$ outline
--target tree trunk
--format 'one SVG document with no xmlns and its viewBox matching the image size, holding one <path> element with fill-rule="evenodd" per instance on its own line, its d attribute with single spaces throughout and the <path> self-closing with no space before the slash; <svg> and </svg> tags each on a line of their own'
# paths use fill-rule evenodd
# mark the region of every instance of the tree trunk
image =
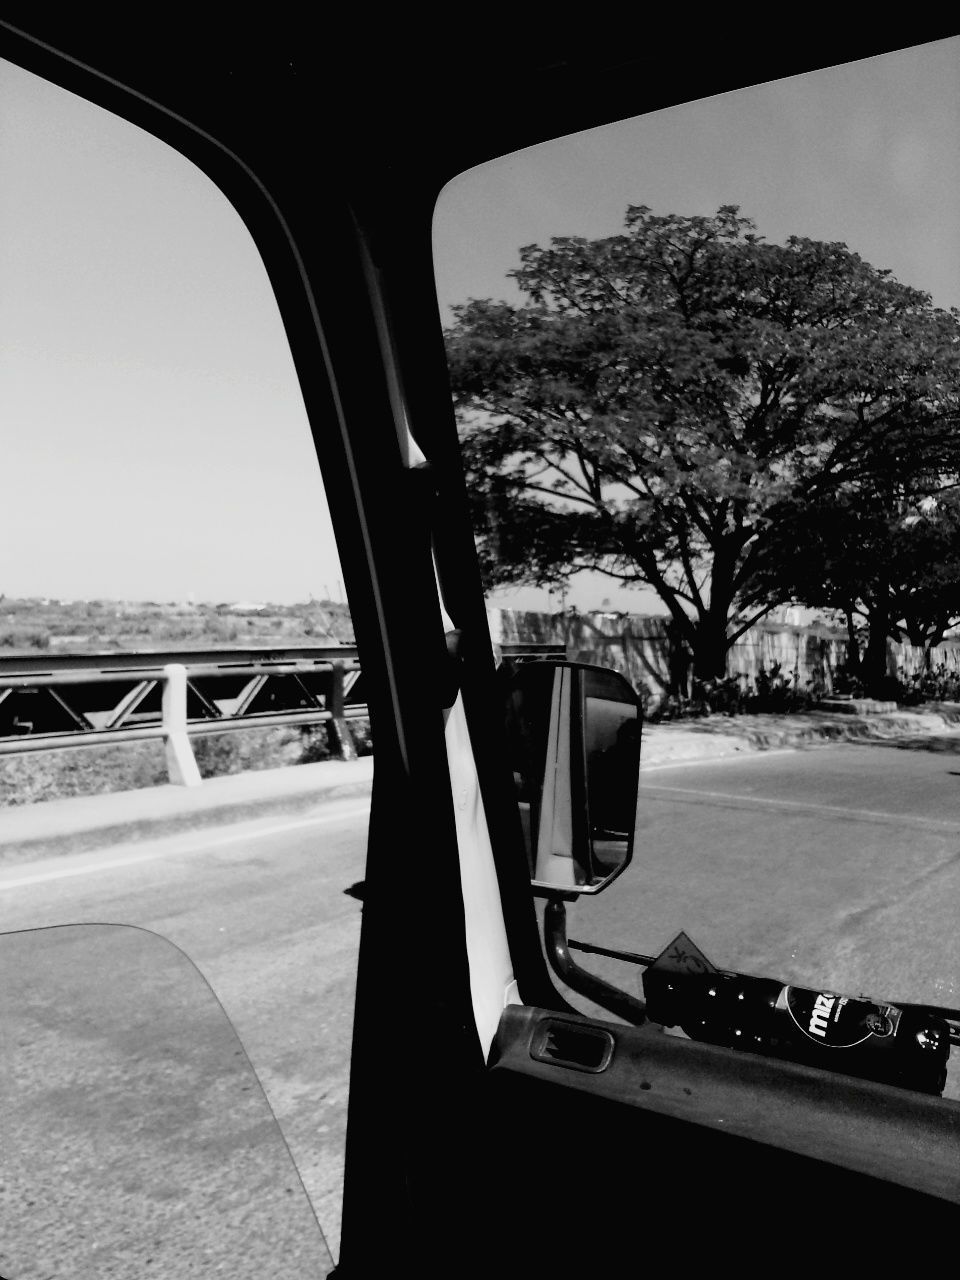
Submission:
<svg viewBox="0 0 960 1280">
<path fill-rule="evenodd" d="M 694 675 L 701 680 L 718 680 L 726 677 L 729 646 L 728 623 L 734 596 L 734 574 L 736 562 L 736 549 L 730 540 L 726 540 L 715 548 L 711 572 L 709 606 L 700 609 L 695 625 L 694 654 Z"/>
<path fill-rule="evenodd" d="M 692 656 L 684 631 L 672 617 L 667 626 L 669 686 L 669 694 L 682 700 L 690 696 L 689 678 Z"/>
<path fill-rule="evenodd" d="M 851 676 L 860 674 L 861 662 L 859 644 L 856 632 L 853 612 L 850 608 L 845 611 L 848 636 L 848 641 L 845 665 L 847 671 Z"/>
<path fill-rule="evenodd" d="M 869 624 L 869 637 L 863 660 L 861 669 L 866 691 L 871 697 L 882 697 L 886 692 L 885 687 L 888 675 L 887 666 L 887 642 L 889 627 L 889 619 L 887 610 L 881 606 L 871 610 Z"/>
<path fill-rule="evenodd" d="M 726 615 L 720 617 L 710 614 L 700 619 L 696 627 L 696 634 L 694 644 L 694 674 L 699 680 L 722 679 L 726 674 L 728 646 Z"/>
</svg>

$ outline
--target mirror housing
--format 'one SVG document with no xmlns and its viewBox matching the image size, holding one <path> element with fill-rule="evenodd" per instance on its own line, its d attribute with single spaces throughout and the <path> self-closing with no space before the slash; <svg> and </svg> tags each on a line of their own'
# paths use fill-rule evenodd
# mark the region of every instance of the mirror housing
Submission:
<svg viewBox="0 0 960 1280">
<path fill-rule="evenodd" d="M 512 772 L 534 892 L 542 896 L 594 894 L 605 888 L 629 863 L 632 856 L 638 797 L 642 708 L 640 699 L 624 676 L 607 668 L 572 662 L 536 660 L 519 664 L 508 678 L 504 707 L 508 758 Z"/>
</svg>

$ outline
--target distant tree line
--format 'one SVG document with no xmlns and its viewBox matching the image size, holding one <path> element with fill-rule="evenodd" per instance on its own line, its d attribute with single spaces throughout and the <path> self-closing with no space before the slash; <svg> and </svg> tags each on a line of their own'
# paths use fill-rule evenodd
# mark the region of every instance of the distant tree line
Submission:
<svg viewBox="0 0 960 1280">
<path fill-rule="evenodd" d="M 510 273 L 522 292 L 521 303 L 474 299 L 456 308 L 446 343 L 482 569 L 488 586 L 523 583 L 557 587 L 577 571 L 594 570 L 620 583 L 651 586 L 664 603 L 701 679 L 723 676 L 730 646 L 770 610 L 789 601 L 837 611 L 848 623 L 852 669 L 874 688 L 885 676 L 887 637 L 906 639 L 928 651 L 960 617 L 960 313 L 934 308 L 930 297 L 870 265 L 843 244 L 792 237 L 782 245 L 768 244 L 734 205 L 710 217 L 659 216 L 637 205 L 628 209 L 623 234 L 603 239 L 564 237 L 520 249 L 520 266 Z"/>
</svg>

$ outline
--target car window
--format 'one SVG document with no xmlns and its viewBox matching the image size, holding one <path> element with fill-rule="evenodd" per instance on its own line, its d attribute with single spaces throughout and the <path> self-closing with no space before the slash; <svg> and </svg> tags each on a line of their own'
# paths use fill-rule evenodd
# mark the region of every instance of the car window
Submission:
<svg viewBox="0 0 960 1280">
<path fill-rule="evenodd" d="M 441 194 L 434 221 L 435 264 L 452 387 L 493 640 L 502 645 L 554 642 L 572 659 L 619 668 L 645 702 L 639 819 L 633 865 L 606 893 L 576 905 L 569 932 L 588 943 L 656 956 L 683 929 L 716 965 L 820 989 L 956 1007 L 960 990 L 952 854 L 960 683 L 956 546 L 960 377 L 960 247 L 955 210 L 960 188 L 960 42 L 954 38 L 673 107 L 521 151 L 460 175 Z M 593 970 L 636 991 L 638 970 L 592 955 Z"/>
<path fill-rule="evenodd" d="M 218 188 L 179 153 L 135 126 L 6 62 L 0 68 L 0 335 L 6 451 L 0 572 L 0 931 L 105 919 L 158 932 L 191 955 L 235 1024 L 283 1130 L 335 1258 L 338 1248 L 348 1073 L 360 905 L 347 891 L 362 878 L 372 757 L 351 621 L 316 453 L 277 304 L 251 235 Z"/>
</svg>

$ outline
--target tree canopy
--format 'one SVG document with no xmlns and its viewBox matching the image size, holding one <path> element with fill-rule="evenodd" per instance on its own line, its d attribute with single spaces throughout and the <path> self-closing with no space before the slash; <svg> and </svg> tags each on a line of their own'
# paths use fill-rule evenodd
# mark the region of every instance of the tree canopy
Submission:
<svg viewBox="0 0 960 1280">
<path fill-rule="evenodd" d="M 483 571 L 489 583 L 557 584 L 579 570 L 594 570 L 626 584 L 647 584 L 659 594 L 693 653 L 699 676 L 723 674 L 727 647 L 768 610 L 796 594 L 775 565 L 778 548 L 797 545 L 784 535 L 793 520 L 799 537 L 807 514 L 881 485 L 888 475 L 910 476 L 913 497 L 940 491 L 959 474 L 958 393 L 960 386 L 960 314 L 936 309 L 928 296 L 872 266 L 844 245 L 792 237 L 782 245 L 768 244 L 735 206 L 724 206 L 713 217 L 658 216 L 645 206 L 629 207 L 623 234 L 594 241 L 570 236 L 522 248 L 514 277 L 523 301 L 472 300 L 459 307 L 445 336 Z"/>
<path fill-rule="evenodd" d="M 805 506 L 782 524 L 783 534 L 770 555 L 770 570 L 780 586 L 808 604 L 840 612 L 846 617 L 851 642 L 849 672 L 860 675 L 868 686 L 878 688 L 886 675 L 886 638 L 903 640 L 922 650 L 928 665 L 931 648 L 941 642 L 948 629 L 960 623 L 960 492 L 943 477 L 940 492 L 911 493 L 911 479 L 891 469 L 881 485 L 848 485 L 823 500 Z M 860 655 L 856 622 L 867 625 L 867 653 Z"/>
</svg>

